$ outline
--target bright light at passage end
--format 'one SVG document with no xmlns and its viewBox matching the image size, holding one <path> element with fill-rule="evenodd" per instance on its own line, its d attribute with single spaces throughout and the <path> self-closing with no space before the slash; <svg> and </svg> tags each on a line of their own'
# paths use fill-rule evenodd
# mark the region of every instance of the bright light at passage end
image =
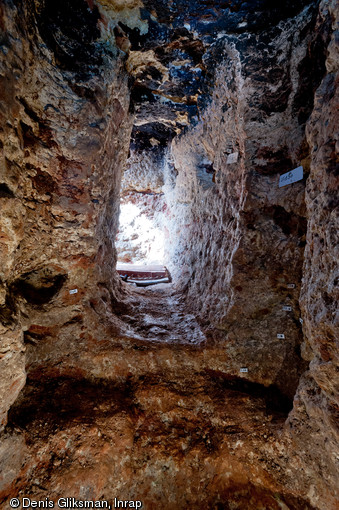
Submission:
<svg viewBox="0 0 339 510">
<path fill-rule="evenodd" d="M 130 202 L 121 203 L 120 210 L 120 221 L 116 244 L 119 262 L 127 262 L 145 264 L 163 264 L 164 258 L 164 233 L 146 213 L 146 209 Z"/>
</svg>

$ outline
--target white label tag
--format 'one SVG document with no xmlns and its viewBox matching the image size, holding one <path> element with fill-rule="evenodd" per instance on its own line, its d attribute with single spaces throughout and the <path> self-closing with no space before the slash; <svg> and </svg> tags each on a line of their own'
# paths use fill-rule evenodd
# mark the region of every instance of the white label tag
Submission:
<svg viewBox="0 0 339 510">
<path fill-rule="evenodd" d="M 283 187 L 284 186 L 298 181 L 303 179 L 303 168 L 304 167 L 300 166 L 293 170 L 284 174 L 280 176 L 279 183 L 279 187 Z"/>
<path fill-rule="evenodd" d="M 229 154 L 227 158 L 226 164 L 232 164 L 237 162 L 238 161 L 238 157 L 239 153 L 238 152 L 234 152 L 234 153 Z"/>
<path fill-rule="evenodd" d="M 285 339 L 285 335 L 283 334 L 277 334 L 277 338 L 280 339 Z"/>
<path fill-rule="evenodd" d="M 72 289 L 74 290 L 70 290 L 69 293 L 70 294 L 74 294 L 78 293 L 78 289 Z"/>
<path fill-rule="evenodd" d="M 240 373 L 248 373 L 248 368 L 240 368 Z"/>
<path fill-rule="evenodd" d="M 288 306 L 283 306 L 283 311 L 292 311 L 292 307 Z"/>
<path fill-rule="evenodd" d="M 287 288 L 291 289 L 294 289 L 295 288 L 295 284 L 289 284 L 288 283 Z"/>
</svg>

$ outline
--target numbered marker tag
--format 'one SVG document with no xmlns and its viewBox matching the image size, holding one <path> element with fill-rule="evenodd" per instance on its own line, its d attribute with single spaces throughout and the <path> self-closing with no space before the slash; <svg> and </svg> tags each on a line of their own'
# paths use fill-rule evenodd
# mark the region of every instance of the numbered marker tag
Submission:
<svg viewBox="0 0 339 510">
<path fill-rule="evenodd" d="M 294 289 L 295 288 L 295 284 L 289 284 L 288 283 L 287 288 L 291 289 Z"/>
<path fill-rule="evenodd" d="M 299 318 L 299 321 L 302 325 L 303 323 L 303 319 L 301 318 Z"/>
<path fill-rule="evenodd" d="M 227 158 L 226 164 L 232 164 L 237 162 L 238 160 L 239 153 L 238 152 L 234 152 L 234 153 L 229 154 Z"/>
<path fill-rule="evenodd" d="M 277 334 L 277 338 L 280 339 L 285 339 L 285 335 L 283 334 Z"/>
<path fill-rule="evenodd" d="M 288 306 L 283 306 L 283 311 L 292 311 L 292 307 Z"/>
<path fill-rule="evenodd" d="M 248 373 L 248 368 L 240 368 L 240 373 Z"/>
<path fill-rule="evenodd" d="M 304 167 L 300 166 L 286 173 L 281 175 L 279 181 L 279 187 L 282 187 L 286 185 L 291 184 L 298 181 L 303 179 L 303 168 Z"/>
<path fill-rule="evenodd" d="M 78 289 L 73 289 L 69 291 L 69 294 L 72 294 L 70 295 L 78 293 Z"/>
</svg>

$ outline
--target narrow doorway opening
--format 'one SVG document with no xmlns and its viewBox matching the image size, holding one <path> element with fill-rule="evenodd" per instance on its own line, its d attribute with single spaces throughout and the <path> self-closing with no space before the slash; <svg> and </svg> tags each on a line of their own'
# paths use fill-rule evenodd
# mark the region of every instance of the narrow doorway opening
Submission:
<svg viewBox="0 0 339 510">
<path fill-rule="evenodd" d="M 169 272 L 165 265 L 165 244 L 164 205 L 164 199 L 162 194 L 131 192 L 121 194 L 120 205 L 119 228 L 116 240 L 116 246 L 118 255 L 117 266 L 118 273 L 124 281 L 143 287 L 160 283 L 169 283 L 171 280 Z"/>
<path fill-rule="evenodd" d="M 156 142 L 154 138 L 148 140 L 145 148 L 145 138 L 141 139 L 143 143 L 140 148 L 140 130 L 137 138 L 132 134 L 130 153 L 122 179 L 120 197 L 120 205 L 119 226 L 115 243 L 117 251 L 117 271 L 121 278 L 127 282 L 140 286 L 146 286 L 161 283 L 169 283 L 171 279 L 166 263 L 167 259 L 166 250 L 169 234 L 169 217 L 165 191 L 166 187 L 165 154 L 164 146 Z"/>
<path fill-rule="evenodd" d="M 162 207 L 162 197 L 152 194 L 130 192 L 122 195 L 120 201 L 120 207 L 119 228 L 117 236 L 116 245 L 118 252 L 118 262 L 141 265 L 160 264 L 164 264 L 164 245 L 165 237 L 162 223 L 159 216 L 162 212 L 158 210 Z"/>
</svg>

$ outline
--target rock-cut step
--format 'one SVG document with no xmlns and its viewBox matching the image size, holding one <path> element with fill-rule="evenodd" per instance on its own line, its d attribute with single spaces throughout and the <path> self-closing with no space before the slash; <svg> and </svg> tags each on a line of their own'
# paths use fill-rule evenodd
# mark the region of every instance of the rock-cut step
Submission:
<svg viewBox="0 0 339 510">
<path fill-rule="evenodd" d="M 119 317 L 123 323 L 121 332 L 126 336 L 131 338 L 156 342 L 166 343 L 199 345 L 206 340 L 205 335 L 201 329 L 194 315 L 185 312 L 184 304 L 180 301 L 180 297 L 171 289 L 171 285 L 161 285 L 150 287 L 146 289 L 142 288 L 134 288 L 130 303 L 129 315 Z"/>
</svg>

